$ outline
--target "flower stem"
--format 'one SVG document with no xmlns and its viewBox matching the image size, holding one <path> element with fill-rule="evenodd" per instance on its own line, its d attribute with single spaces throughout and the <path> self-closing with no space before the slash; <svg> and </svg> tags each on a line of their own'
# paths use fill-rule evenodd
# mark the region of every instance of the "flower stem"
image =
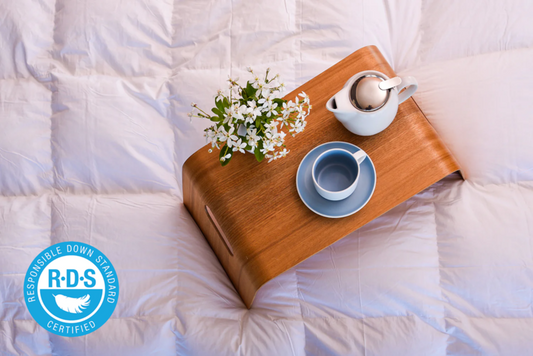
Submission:
<svg viewBox="0 0 533 356">
<path fill-rule="evenodd" d="M 197 109 L 205 115 L 208 117 L 206 118 L 208 118 L 212 117 L 203 110 L 197 106 L 195 108 Z"/>
</svg>

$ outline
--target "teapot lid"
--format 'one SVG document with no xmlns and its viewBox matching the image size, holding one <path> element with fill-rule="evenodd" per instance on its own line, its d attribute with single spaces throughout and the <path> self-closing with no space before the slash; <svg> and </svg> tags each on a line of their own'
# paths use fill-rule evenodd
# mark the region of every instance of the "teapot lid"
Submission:
<svg viewBox="0 0 533 356">
<path fill-rule="evenodd" d="M 390 89 L 388 88 L 384 90 L 380 88 L 380 84 L 386 79 L 373 74 L 369 74 L 358 78 L 352 86 L 350 92 L 350 101 L 356 108 L 362 111 L 375 111 L 383 107 L 388 100 L 390 95 Z"/>
</svg>

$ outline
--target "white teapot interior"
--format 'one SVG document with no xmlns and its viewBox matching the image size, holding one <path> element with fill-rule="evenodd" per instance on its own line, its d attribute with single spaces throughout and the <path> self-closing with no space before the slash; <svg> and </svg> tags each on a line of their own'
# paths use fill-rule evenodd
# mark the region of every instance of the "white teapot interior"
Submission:
<svg viewBox="0 0 533 356">
<path fill-rule="evenodd" d="M 373 71 L 364 71 L 353 76 L 345 83 L 344 87 L 327 102 L 326 106 L 329 111 L 333 112 L 336 118 L 350 131 L 358 135 L 365 136 L 373 135 L 382 131 L 392 123 L 397 112 L 398 105 L 408 99 L 417 89 L 418 85 L 416 79 L 412 77 L 395 77 L 391 79 L 381 72 Z"/>
</svg>

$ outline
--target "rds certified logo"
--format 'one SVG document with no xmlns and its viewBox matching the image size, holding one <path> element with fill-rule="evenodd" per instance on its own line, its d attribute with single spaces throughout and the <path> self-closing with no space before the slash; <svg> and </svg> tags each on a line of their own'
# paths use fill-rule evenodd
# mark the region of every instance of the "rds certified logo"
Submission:
<svg viewBox="0 0 533 356">
<path fill-rule="evenodd" d="M 115 269 L 105 255 L 92 246 L 78 242 L 63 242 L 51 246 L 39 254 L 31 264 L 26 274 L 24 292 L 25 300 L 29 311 L 38 324 L 48 331 L 61 336 L 80 336 L 93 332 L 104 324 L 114 311 L 118 299 L 119 289 L 118 280 Z"/>
</svg>

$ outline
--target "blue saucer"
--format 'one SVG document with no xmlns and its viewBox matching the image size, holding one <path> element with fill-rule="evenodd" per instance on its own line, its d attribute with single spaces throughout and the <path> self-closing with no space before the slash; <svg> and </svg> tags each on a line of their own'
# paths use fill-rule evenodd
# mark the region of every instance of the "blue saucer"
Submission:
<svg viewBox="0 0 533 356">
<path fill-rule="evenodd" d="M 345 142 L 329 142 L 316 147 L 307 154 L 302 161 L 297 171 L 296 182 L 298 192 L 301 199 L 308 208 L 319 215 L 330 218 L 342 218 L 353 214 L 358 211 L 366 205 L 372 196 L 376 185 L 376 172 L 373 163 L 368 156 L 361 165 L 361 170 L 358 184 L 354 193 L 344 200 L 338 201 L 330 201 L 325 199 L 319 195 L 314 186 L 312 178 L 312 169 L 314 161 L 320 154 L 329 149 L 338 148 L 344 149 L 352 153 L 359 152 L 360 148 L 352 144 Z"/>
</svg>

